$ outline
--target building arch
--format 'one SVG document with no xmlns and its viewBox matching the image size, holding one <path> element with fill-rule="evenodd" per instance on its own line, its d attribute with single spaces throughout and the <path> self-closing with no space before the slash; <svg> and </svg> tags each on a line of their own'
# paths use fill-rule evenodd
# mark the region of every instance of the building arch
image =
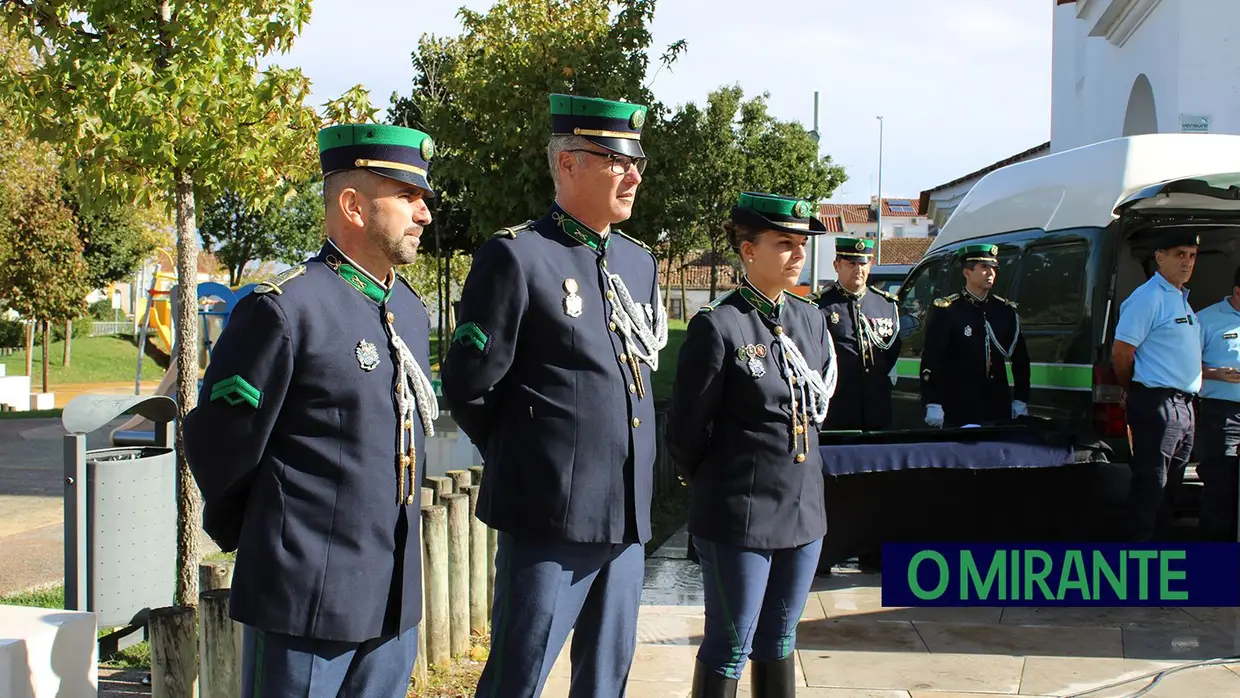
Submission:
<svg viewBox="0 0 1240 698">
<path fill-rule="evenodd" d="M 1130 136 L 1158 132 L 1158 124 L 1155 99 L 1151 83 L 1143 72 L 1137 76 L 1130 91 L 1123 127 L 1123 136 Z"/>
</svg>

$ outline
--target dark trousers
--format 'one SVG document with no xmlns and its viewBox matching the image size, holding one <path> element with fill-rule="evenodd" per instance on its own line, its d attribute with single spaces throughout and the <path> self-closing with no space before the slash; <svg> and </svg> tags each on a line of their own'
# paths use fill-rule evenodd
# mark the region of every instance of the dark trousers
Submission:
<svg viewBox="0 0 1240 698">
<path fill-rule="evenodd" d="M 644 578 L 644 548 L 640 543 L 598 544 L 526 540 L 500 531 L 498 536 L 490 654 L 475 693 L 476 698 L 535 698 L 539 696 L 571 629 L 573 636 L 571 651 L 572 674 L 569 698 L 623 698 L 636 643 L 636 629 Z"/>
<path fill-rule="evenodd" d="M 1178 491 L 1194 445 L 1194 408 L 1190 396 L 1179 391 L 1148 387 L 1134 382 L 1127 400 L 1128 422 L 1132 439 L 1132 454 L 1129 461 L 1131 476 L 1127 504 L 1128 539 L 1135 542 L 1148 542 L 1164 537 L 1170 525 L 1174 495 Z"/>
<path fill-rule="evenodd" d="M 402 634 L 385 636 L 362 643 L 337 642 L 270 633 L 243 625 L 242 698 L 360 698 L 374 696 L 404 696 L 408 690 L 417 652 L 417 627 L 412 628 Z"/>
<path fill-rule="evenodd" d="M 1240 403 L 1226 400 L 1203 398 L 1198 405 L 1200 409 L 1196 439 L 1200 456 L 1197 472 L 1203 484 L 1200 506 L 1200 531 L 1208 541 L 1237 541 L 1237 505 L 1240 465 L 1237 452 L 1240 445 Z"/>
<path fill-rule="evenodd" d="M 747 659 L 757 662 L 777 661 L 786 657 L 795 649 L 795 633 L 813 581 L 822 545 L 821 539 L 796 548 L 773 550 L 760 550 L 714 543 L 697 538 L 694 543 L 697 548 L 703 582 L 705 609 L 705 633 L 696 658 L 707 668 L 734 680 L 740 677 Z"/>
</svg>

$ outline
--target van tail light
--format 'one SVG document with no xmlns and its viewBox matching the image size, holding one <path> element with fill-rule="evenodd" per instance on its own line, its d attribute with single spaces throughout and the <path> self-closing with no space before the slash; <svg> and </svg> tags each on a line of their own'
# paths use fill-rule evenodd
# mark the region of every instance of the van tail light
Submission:
<svg viewBox="0 0 1240 698">
<path fill-rule="evenodd" d="M 1109 363 L 1095 365 L 1094 369 L 1092 393 L 1094 426 L 1099 435 L 1106 437 L 1127 437 L 1126 411 L 1122 403 L 1123 392 Z"/>
</svg>

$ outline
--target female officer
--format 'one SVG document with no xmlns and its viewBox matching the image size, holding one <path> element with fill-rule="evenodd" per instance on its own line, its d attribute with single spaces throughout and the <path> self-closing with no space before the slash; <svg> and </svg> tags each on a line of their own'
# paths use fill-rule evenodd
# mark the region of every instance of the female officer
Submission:
<svg viewBox="0 0 1240 698">
<path fill-rule="evenodd" d="M 767 194 L 742 193 L 727 225 L 730 245 L 740 255 L 745 271 L 741 286 L 699 310 L 690 322 L 680 353 L 667 431 L 669 446 L 684 480 L 692 485 L 689 527 L 701 566 L 705 598 L 705 633 L 695 668 L 692 698 L 734 697 L 746 658 L 752 660 L 752 695 L 756 698 L 794 697 L 794 634 L 813 579 L 826 526 L 822 467 L 817 436 L 835 385 L 835 351 L 823 314 L 809 301 L 786 291 L 796 284 L 805 260 L 806 236 L 826 232 L 809 201 Z"/>
</svg>

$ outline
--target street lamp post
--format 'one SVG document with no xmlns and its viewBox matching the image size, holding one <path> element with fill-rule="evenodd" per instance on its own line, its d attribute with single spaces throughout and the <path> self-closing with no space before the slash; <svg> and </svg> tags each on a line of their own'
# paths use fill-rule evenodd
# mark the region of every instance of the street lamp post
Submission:
<svg viewBox="0 0 1240 698">
<path fill-rule="evenodd" d="M 880 129 L 879 146 L 878 179 L 877 220 L 877 229 L 875 247 L 874 264 L 881 264 L 882 211 L 882 178 L 883 146 L 883 116 L 876 117 L 879 122 Z"/>
</svg>

